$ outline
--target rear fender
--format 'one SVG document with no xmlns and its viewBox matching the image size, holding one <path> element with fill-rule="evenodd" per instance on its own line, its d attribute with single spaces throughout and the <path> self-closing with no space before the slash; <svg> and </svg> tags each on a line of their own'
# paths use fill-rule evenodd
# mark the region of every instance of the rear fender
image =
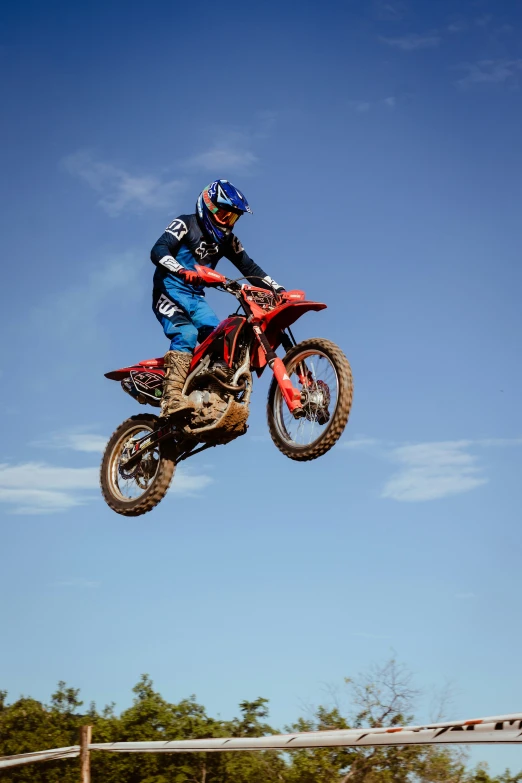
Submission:
<svg viewBox="0 0 522 783">
<path fill-rule="evenodd" d="M 132 371 L 137 372 L 147 371 L 164 375 L 164 357 L 159 357 L 153 359 L 145 360 L 134 365 L 105 373 L 104 377 L 116 381 L 120 381 L 129 376 Z"/>
</svg>

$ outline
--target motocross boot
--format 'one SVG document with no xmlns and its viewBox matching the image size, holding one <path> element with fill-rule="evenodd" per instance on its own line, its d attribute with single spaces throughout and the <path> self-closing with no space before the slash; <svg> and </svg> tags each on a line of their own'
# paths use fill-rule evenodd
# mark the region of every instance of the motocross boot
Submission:
<svg viewBox="0 0 522 783">
<path fill-rule="evenodd" d="M 189 370 L 192 358 L 192 354 L 184 352 L 170 350 L 166 353 L 164 358 L 165 376 L 163 395 L 161 401 L 161 413 L 160 418 L 166 418 L 174 414 L 187 414 L 194 409 L 194 405 L 183 393 L 184 386 Z"/>
</svg>

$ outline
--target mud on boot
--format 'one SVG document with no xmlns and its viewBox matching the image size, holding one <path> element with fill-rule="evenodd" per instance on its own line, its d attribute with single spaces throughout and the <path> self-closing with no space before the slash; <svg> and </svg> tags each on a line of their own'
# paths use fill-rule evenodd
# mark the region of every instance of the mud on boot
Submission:
<svg viewBox="0 0 522 783">
<path fill-rule="evenodd" d="M 183 394 L 183 390 L 189 371 L 192 358 L 192 354 L 186 352 L 174 351 L 168 351 L 165 355 L 164 359 L 165 375 L 163 393 L 161 401 L 161 414 L 160 418 L 165 419 L 174 415 L 176 416 L 189 415 L 194 409 L 193 403 Z"/>
</svg>

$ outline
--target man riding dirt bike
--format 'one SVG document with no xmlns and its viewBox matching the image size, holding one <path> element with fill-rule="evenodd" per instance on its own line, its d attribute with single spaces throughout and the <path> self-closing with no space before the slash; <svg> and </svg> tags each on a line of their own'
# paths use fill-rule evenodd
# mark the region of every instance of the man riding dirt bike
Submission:
<svg viewBox="0 0 522 783">
<path fill-rule="evenodd" d="M 183 215 L 172 222 L 150 251 L 154 266 L 153 310 L 171 344 L 164 358 L 149 359 L 105 374 L 108 379 L 120 381 L 122 388 L 140 403 L 162 408 L 160 417 L 150 414 L 133 415 L 118 427 L 107 444 L 101 466 L 101 490 L 108 505 L 118 513 L 133 517 L 151 510 L 165 496 L 178 463 L 212 446 L 228 443 L 246 432 L 252 386 L 252 371 L 260 376 L 268 366 L 274 372 L 268 395 L 267 413 L 269 430 L 274 443 L 285 456 L 300 461 L 315 459 L 330 450 L 345 429 L 351 407 L 353 391 L 351 368 L 341 349 L 329 340 L 314 337 L 297 344 L 290 328 L 305 312 L 325 309 L 326 304 L 306 300 L 303 290 L 286 291 L 252 261 L 231 229 L 241 215 L 251 210 L 243 194 L 225 179 L 211 183 L 198 197 L 196 214 Z M 220 322 L 205 300 L 203 286 L 212 286 L 237 298 L 239 310 Z M 231 280 L 214 270 L 221 257 L 228 257 L 241 273 L 240 279 Z M 283 360 L 275 353 L 280 345 L 286 351 Z"/>
<path fill-rule="evenodd" d="M 169 225 L 152 249 L 151 259 L 155 266 L 153 297 L 153 309 L 171 343 L 164 359 L 165 377 L 161 407 L 161 417 L 193 409 L 193 405 L 182 393 L 197 341 L 202 342 L 219 325 L 219 319 L 207 303 L 202 289 L 204 281 L 196 270 L 196 264 L 204 264 L 214 269 L 223 256 L 229 259 L 246 279 L 254 285 L 280 292 L 285 290 L 276 283 L 251 259 L 231 230 L 241 215 L 252 211 L 244 195 L 227 180 L 216 180 L 206 187 L 198 197 L 196 214 L 179 216 Z"/>
</svg>

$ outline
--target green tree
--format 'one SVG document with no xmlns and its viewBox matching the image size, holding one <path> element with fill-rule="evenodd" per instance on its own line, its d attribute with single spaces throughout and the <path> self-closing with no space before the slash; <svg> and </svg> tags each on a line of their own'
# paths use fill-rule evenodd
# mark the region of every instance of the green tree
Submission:
<svg viewBox="0 0 522 783">
<path fill-rule="evenodd" d="M 327 748 L 295 751 L 288 773 L 288 783 L 388 783 L 409 783 L 416 780 L 425 783 L 454 783 L 463 779 L 465 768 L 459 754 L 449 749 L 432 746 L 404 745 L 349 748 Z M 411 683 L 411 675 L 392 658 L 382 666 L 373 668 L 366 674 L 356 679 L 346 678 L 345 683 L 349 689 L 351 708 L 349 715 L 343 715 L 339 705 L 329 709 L 323 706 L 316 709 L 311 719 L 307 721 L 299 721 L 291 727 L 291 731 L 299 731 L 329 729 L 396 727 L 413 722 L 412 705 L 417 693 Z"/>
<path fill-rule="evenodd" d="M 57 692 L 53 695 L 50 706 L 46 706 L 31 698 L 22 697 L 13 704 L 4 707 L 0 712 L 0 755 L 9 755 L 77 744 L 79 727 L 84 719 L 73 711 L 80 705 L 76 702 L 77 692 L 68 703 L 64 683 L 60 683 Z M 46 781 L 44 783 L 73 783 L 76 772 L 68 762 L 58 761 L 51 761 L 39 766 L 16 767 L 2 773 L 2 779 L 14 783 Z M 60 699 L 65 694 L 65 700 Z"/>
<path fill-rule="evenodd" d="M 92 753 L 92 783 L 249 783 L 522 783 L 522 772 L 514 776 L 509 770 L 497 777 L 490 776 L 486 764 L 478 765 L 472 770 L 466 769 L 466 755 L 462 751 L 439 746 L 392 746 L 388 747 L 322 748 L 284 753 L 265 751 L 260 752 L 140 754 Z M 8 705 L 6 691 L 0 691 L 0 756 L 77 744 L 80 724 L 92 724 L 94 742 L 165 740 L 234 736 L 257 737 L 276 733 L 268 722 L 268 701 L 262 697 L 239 703 L 239 716 L 227 721 L 210 717 L 193 696 L 172 704 L 163 698 L 148 675 L 143 675 L 133 689 L 134 698 L 131 706 L 117 715 L 113 703 L 99 710 L 93 702 L 83 714 L 79 691 L 60 681 L 47 706 L 26 696 Z M 404 725 L 413 721 L 412 710 L 416 692 L 406 671 L 393 660 L 361 677 L 346 680 L 351 705 L 345 710 L 335 696 L 333 704 L 316 708 L 308 718 L 299 718 L 288 730 L 303 731 Z M 8 769 L 0 773 L 1 783 L 78 783 L 78 765 L 76 761 L 64 760 Z"/>
</svg>

